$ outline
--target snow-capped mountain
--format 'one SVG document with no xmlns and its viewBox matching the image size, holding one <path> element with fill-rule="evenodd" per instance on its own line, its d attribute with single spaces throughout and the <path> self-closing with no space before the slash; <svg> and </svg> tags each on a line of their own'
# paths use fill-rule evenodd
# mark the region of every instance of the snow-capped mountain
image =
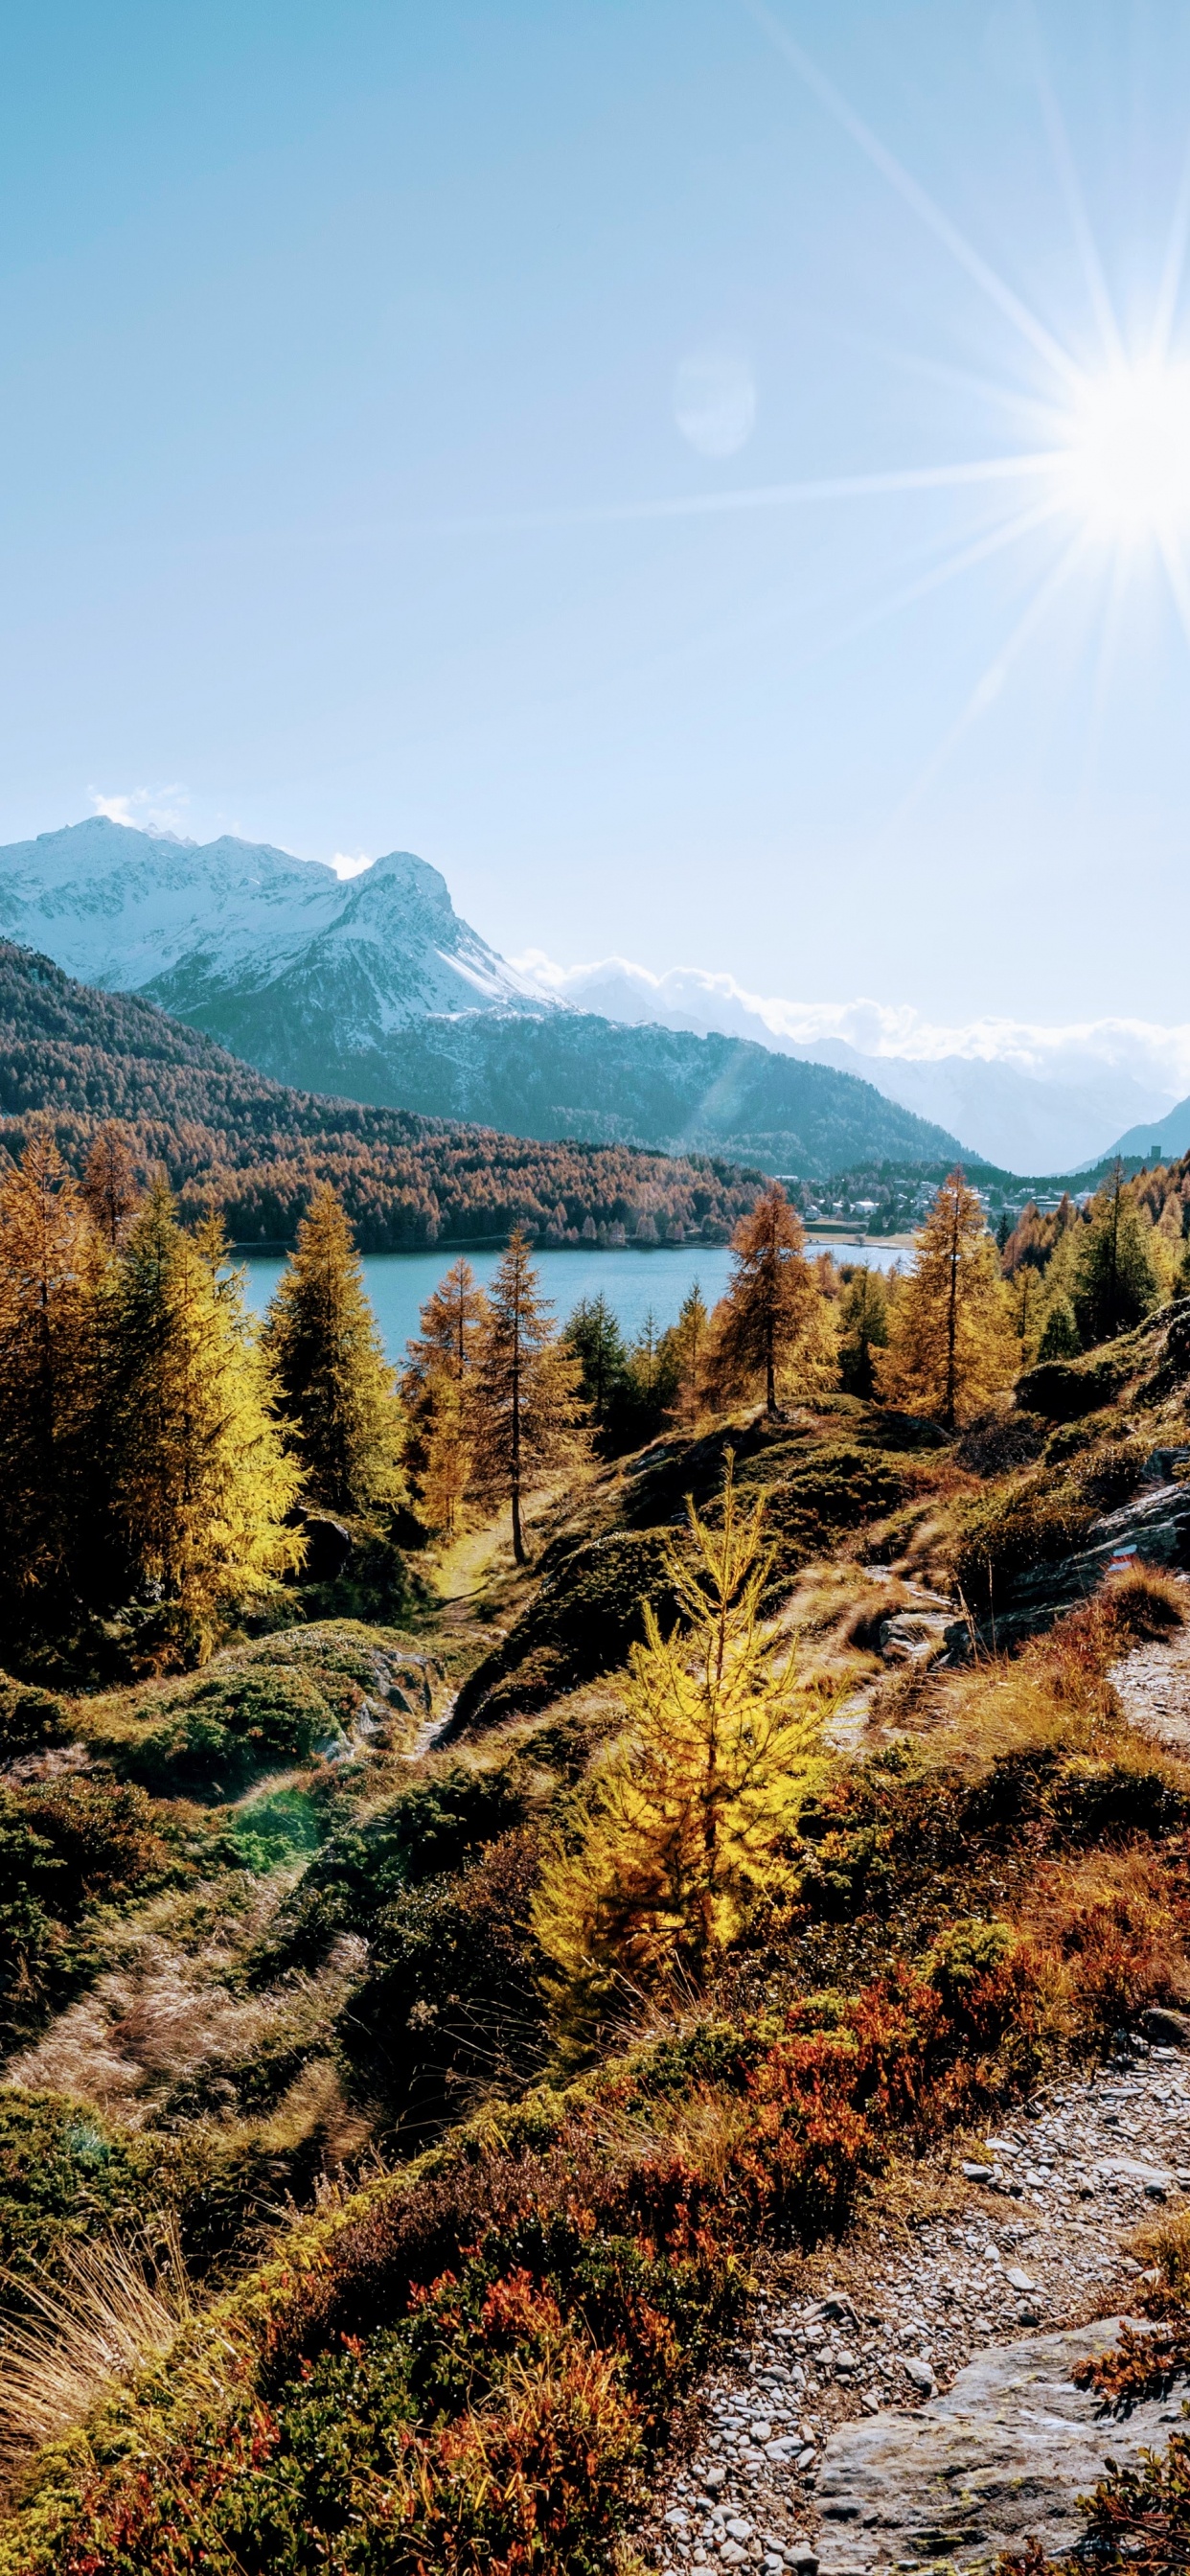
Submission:
<svg viewBox="0 0 1190 2576">
<path fill-rule="evenodd" d="M 229 837 L 204 845 L 158 836 L 99 817 L 0 850 L 0 933 L 48 954 L 72 976 L 109 989 L 144 993 L 182 1018 L 225 1034 L 229 1013 L 268 1011 L 333 1014 L 346 1041 L 361 1043 L 427 1015 L 497 1007 L 541 1015 L 560 1007 L 500 958 L 454 911 L 444 877 L 412 853 L 393 852 L 347 882 L 322 864 Z"/>
</svg>

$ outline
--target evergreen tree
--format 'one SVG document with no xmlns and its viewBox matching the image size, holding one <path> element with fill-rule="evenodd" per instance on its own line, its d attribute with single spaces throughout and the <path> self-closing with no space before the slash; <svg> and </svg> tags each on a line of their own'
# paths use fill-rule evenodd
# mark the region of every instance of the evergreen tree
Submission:
<svg viewBox="0 0 1190 2576">
<path fill-rule="evenodd" d="M 102 1125 L 88 1153 L 82 1192 L 99 1236 L 109 1249 L 114 1251 L 141 1196 L 124 1132 L 119 1122 L 110 1119 Z"/>
<path fill-rule="evenodd" d="M 400 1387 L 409 1422 L 408 1457 L 423 1515 L 431 1528 L 452 1536 L 470 1484 L 471 1456 L 468 1432 L 468 1395 L 487 1303 L 467 1260 L 460 1255 L 421 1309 L 421 1336 L 408 1343 L 408 1362 Z"/>
<path fill-rule="evenodd" d="M 878 1384 L 884 1400 L 938 1420 L 948 1429 L 980 1410 L 995 1392 L 1012 1381 L 1015 1357 L 1005 1290 L 994 1241 L 988 1234 L 980 1201 L 956 1169 L 941 1186 L 923 1229 L 917 1234 L 914 1269 L 901 1287 L 893 1311 L 889 1346 L 877 1365 Z"/>
<path fill-rule="evenodd" d="M 673 1410 L 681 1421 L 689 1425 L 696 1421 L 702 1408 L 704 1379 L 710 1320 L 699 1282 L 695 1279 L 683 1303 L 677 1324 L 670 1327 L 663 1339 L 662 1354 L 674 1384 Z"/>
<path fill-rule="evenodd" d="M 1071 1299 L 1083 1347 L 1090 1347 L 1131 1330 L 1158 1301 L 1158 1283 L 1135 1201 L 1123 1184 L 1121 1166 L 1117 1163 L 1110 1188 L 1098 1196 L 1091 1211 L 1091 1222 L 1079 1246 Z"/>
<path fill-rule="evenodd" d="M 889 1301 L 882 1271 L 864 1266 L 856 1269 L 843 1295 L 841 1319 L 840 1378 L 845 1391 L 868 1400 L 875 1392 L 875 1352 L 888 1346 L 889 1334 Z"/>
<path fill-rule="evenodd" d="M 394 1371 L 388 1366 L 363 1281 L 361 1266 L 342 1205 L 329 1185 L 319 1184 L 298 1230 L 296 1246 L 268 1309 L 263 1345 L 278 1386 L 282 1410 L 291 1424 L 307 1496 L 327 1510 L 355 1516 L 401 1497 L 403 1428 Z"/>
<path fill-rule="evenodd" d="M 530 1240 L 519 1225 L 513 1232 L 491 1288 L 487 1313 L 481 1328 L 469 1403 L 474 1490 L 490 1503 L 510 1503 L 514 1557 L 518 1566 L 526 1564 L 522 1519 L 522 1502 L 546 1477 L 582 1454 L 586 1442 L 581 1431 L 580 1364 L 571 1349 L 558 1337 L 532 1265 Z"/>
<path fill-rule="evenodd" d="M 244 1308 L 242 1275 L 226 1273 L 227 1247 L 221 1226 L 210 1220 L 190 1235 L 179 1227 L 167 1185 L 159 1180 L 129 1228 L 114 1269 L 110 1339 L 111 1500 L 130 1585 L 175 1607 L 193 1640 L 210 1636 L 210 1620 L 223 1602 L 264 1591 L 300 1559 L 300 1541 L 285 1523 L 300 1488 L 300 1469 L 284 1451 L 274 1412 L 276 1386 Z"/>
<path fill-rule="evenodd" d="M 1038 1348 L 1038 1361 L 1065 1360 L 1077 1356 L 1081 1347 L 1075 1317 L 1069 1300 L 1063 1296 L 1057 1296 L 1050 1305 Z"/>
<path fill-rule="evenodd" d="M 731 1401 L 759 1379 L 763 1385 L 766 1411 L 770 1419 L 778 1418 L 777 1379 L 797 1372 L 810 1383 L 824 1375 L 833 1360 L 833 1323 L 804 1250 L 805 1232 L 781 1185 L 773 1181 L 737 1226 L 732 1238 L 734 1273 L 727 1293 L 716 1312 L 712 1369 L 714 1390 L 720 1401 Z"/>
<path fill-rule="evenodd" d="M 0 1580 L 9 1594 L 46 1594 L 50 1585 L 73 1587 L 90 1538 L 100 1464 L 94 1433 L 98 1391 L 97 1312 L 103 1265 L 88 1210 L 48 1133 L 34 1136 L 16 1168 L 10 1167 L 0 1183 Z"/>
<path fill-rule="evenodd" d="M 610 1433 L 621 1411 L 628 1377 L 628 1356 L 619 1324 L 603 1292 L 579 1301 L 568 1320 L 562 1337 L 580 1364 L 579 1390 L 595 1437 Z"/>
<path fill-rule="evenodd" d="M 629 1724 L 625 1744 L 601 1776 L 592 1811 L 576 1848 L 557 1848 L 545 1866 L 534 1908 L 534 1928 L 551 1967 L 546 1983 L 561 2034 L 582 2045 L 639 1993 L 704 1981 L 719 1954 L 738 1935 L 758 1890 L 784 1877 L 779 1849 L 820 1769 L 823 1702 L 805 1691 L 792 1668 L 787 1637 L 772 1646 L 760 1633 L 760 1603 L 772 1560 L 762 1544 L 762 1503 L 747 1515 L 738 1509 L 729 1458 L 721 1527 L 712 1529 L 688 1505 L 691 1552 L 668 1551 L 666 1569 L 683 1623 L 666 1639 L 646 1604 L 644 1643 L 634 1647 L 625 1695 Z"/>
</svg>

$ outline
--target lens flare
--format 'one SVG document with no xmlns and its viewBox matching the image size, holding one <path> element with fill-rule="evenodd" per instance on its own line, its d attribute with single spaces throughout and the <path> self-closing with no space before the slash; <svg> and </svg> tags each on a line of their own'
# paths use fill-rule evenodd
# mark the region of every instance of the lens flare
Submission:
<svg viewBox="0 0 1190 2576">
<path fill-rule="evenodd" d="M 1125 540 L 1173 534 L 1190 525 L 1190 365 L 1153 363 L 1119 368 L 1086 383 L 1073 409 L 1064 463 L 1072 502 L 1103 535 Z"/>
</svg>

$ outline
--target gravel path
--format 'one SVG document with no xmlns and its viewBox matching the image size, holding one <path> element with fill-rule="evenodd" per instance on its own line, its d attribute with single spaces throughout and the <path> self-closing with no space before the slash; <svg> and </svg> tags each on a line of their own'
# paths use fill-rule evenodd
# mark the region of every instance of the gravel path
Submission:
<svg viewBox="0 0 1190 2576">
<path fill-rule="evenodd" d="M 1175 1633 L 1171 1641 L 1138 1646 L 1113 1668 L 1110 1677 L 1122 1707 L 1131 1724 L 1181 1754 L 1190 1749 L 1190 1623 Z"/>
<path fill-rule="evenodd" d="M 829 2265 L 814 2267 L 814 2297 L 762 2310 L 753 2342 L 705 2386 L 689 2428 L 689 2450 L 660 2479 L 656 2520 L 641 2540 L 647 2563 L 663 2571 L 762 2565 L 770 2570 L 816 2566 L 814 2493 L 817 2464 L 833 2427 L 864 2412 L 918 2406 L 988 2346 L 1119 2311 L 1141 2266 L 1126 2250 L 1139 2225 L 1190 2195 L 1190 2061 L 1176 2050 L 1134 2043 L 1125 2059 L 1088 2080 L 1055 2084 L 987 2141 L 988 2161 L 964 2166 L 949 2185 L 953 2208 L 914 2230 L 886 2231 L 859 2253 L 841 2249 Z"/>
<path fill-rule="evenodd" d="M 983 2350 L 1119 2311 L 1141 2267 L 1127 2249 L 1142 2223 L 1190 2196 L 1190 2057 L 1136 2039 L 1119 2063 L 1051 2086 L 986 2140 L 987 2161 L 963 2165 L 954 2209 L 912 2231 L 880 2230 L 876 2243 L 812 2266 L 814 2297 L 761 2309 L 754 2341 L 705 2386 L 687 2423 L 685 2451 L 660 2477 L 655 2518 L 640 2540 L 647 2564 L 676 2576 L 701 2568 L 817 2569 L 815 2483 L 824 2445 L 835 2427 L 864 2413 L 920 2407 Z M 1190 1748 L 1190 1624 L 1166 1643 L 1139 1646 L 1114 1667 L 1111 1679 L 1130 1723 L 1176 1750 Z"/>
</svg>

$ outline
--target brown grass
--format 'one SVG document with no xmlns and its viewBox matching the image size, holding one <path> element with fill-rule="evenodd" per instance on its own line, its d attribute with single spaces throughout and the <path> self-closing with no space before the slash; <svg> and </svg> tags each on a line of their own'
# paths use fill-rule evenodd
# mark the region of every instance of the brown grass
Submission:
<svg viewBox="0 0 1190 2576">
<path fill-rule="evenodd" d="M 129 2241 L 108 2237 L 60 2253 L 56 2281 L 3 2278 L 19 2293 L 25 2313 L 0 2329 L 0 2458 L 12 2463 L 80 2421 L 119 2384 L 153 2361 L 163 2359 L 194 2312 L 184 2258 L 173 2219 L 165 2219 Z"/>
</svg>

